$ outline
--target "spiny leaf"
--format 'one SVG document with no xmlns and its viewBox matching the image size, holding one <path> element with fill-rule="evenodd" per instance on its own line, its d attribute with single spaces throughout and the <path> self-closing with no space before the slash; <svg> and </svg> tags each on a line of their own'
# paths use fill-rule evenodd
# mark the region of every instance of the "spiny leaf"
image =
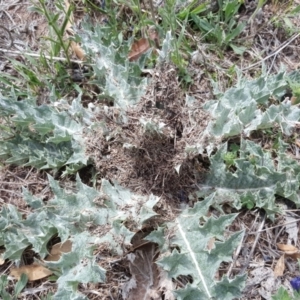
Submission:
<svg viewBox="0 0 300 300">
<path fill-rule="evenodd" d="M 242 232 L 235 233 L 226 239 L 223 232 L 226 226 L 230 225 L 236 216 L 234 215 L 223 216 L 218 219 L 213 217 L 207 218 L 206 216 L 209 206 L 212 205 L 214 198 L 210 196 L 203 201 L 198 203 L 191 209 L 187 209 L 182 212 L 176 220 L 175 224 L 168 224 L 169 230 L 173 232 L 173 236 L 170 240 L 170 244 L 175 248 L 170 255 L 166 255 L 161 259 L 157 263 L 167 271 L 170 277 L 176 278 L 180 275 L 188 275 L 193 277 L 193 283 L 188 285 L 183 289 L 176 291 L 178 299 L 209 299 L 216 296 L 221 288 L 220 286 L 226 287 L 227 292 L 224 299 L 232 299 L 240 296 L 240 290 L 235 287 L 236 282 L 239 282 L 242 288 L 245 277 L 237 278 L 231 282 L 225 277 L 219 282 L 214 279 L 216 273 L 221 262 L 227 262 L 231 261 L 231 257 L 234 250 L 238 245 L 242 237 Z M 217 239 L 212 249 L 208 249 L 208 243 L 213 238 Z M 199 225 L 200 221 L 204 225 Z"/>
<path fill-rule="evenodd" d="M 129 107 L 138 103 L 141 97 L 145 93 L 145 89 L 147 85 L 147 79 L 139 76 L 141 72 L 140 68 L 128 62 L 127 55 L 122 56 L 122 54 L 114 43 L 107 44 L 103 29 L 97 25 L 93 30 L 86 28 L 85 36 L 83 37 L 82 44 L 87 53 L 90 53 L 95 59 L 94 71 L 97 75 L 97 84 L 101 86 L 103 90 L 103 96 L 108 96 L 113 99 L 115 106 L 119 107 L 123 112 Z"/>
<path fill-rule="evenodd" d="M 58 287 L 57 291 L 53 299 L 86 299 L 85 296 L 78 292 L 78 283 L 101 283 L 105 281 L 105 270 L 97 264 L 93 255 L 93 247 L 94 239 L 86 232 L 82 233 L 78 234 L 72 238 L 72 251 L 67 253 L 62 254 L 60 260 L 56 262 L 46 262 L 46 265 L 50 268 L 59 269 L 61 273 L 57 281 Z"/>
<path fill-rule="evenodd" d="M 271 152 L 265 151 L 258 145 L 251 141 L 241 140 L 241 144 L 238 158 L 234 160 L 235 171 L 229 170 L 223 158 L 227 151 L 227 143 L 223 144 L 215 154 L 210 159 L 211 163 L 210 170 L 203 183 L 199 183 L 199 187 L 201 187 L 201 191 L 199 191 L 198 196 L 214 192 L 215 204 L 219 203 L 230 202 L 238 209 L 243 205 L 250 207 L 256 206 L 264 209 L 270 218 L 274 218 L 274 214 L 279 211 L 279 207 L 275 203 L 275 194 L 277 194 L 294 201 L 296 205 L 300 205 L 300 199 L 297 192 L 298 190 L 300 179 L 299 173 L 300 169 L 299 165 L 285 154 L 285 148 L 283 142 L 279 140 L 278 156 L 275 163 L 273 158 Z"/>
<path fill-rule="evenodd" d="M 133 194 L 128 189 L 124 189 L 115 182 L 112 186 L 108 180 L 102 179 L 101 192 L 105 198 L 110 200 L 107 204 L 113 212 L 110 215 L 111 229 L 102 237 L 96 241 L 100 243 L 109 243 L 111 249 L 120 255 L 123 255 L 123 250 L 122 245 L 130 245 L 131 238 L 133 237 L 134 233 L 124 226 L 125 220 L 129 221 L 136 230 L 141 229 L 143 224 L 152 217 L 156 215 L 156 214 L 153 210 L 154 205 L 159 201 L 158 197 L 151 195 L 149 197 Z"/>
<path fill-rule="evenodd" d="M 168 31 L 164 40 L 163 39 L 162 48 L 161 50 L 157 50 L 159 55 L 159 61 L 161 62 L 168 61 L 170 52 L 172 51 L 174 47 L 173 47 L 172 43 L 173 39 L 172 36 L 171 31 Z"/>
<path fill-rule="evenodd" d="M 253 130 L 271 128 L 277 124 L 285 134 L 290 135 L 295 122 L 300 120 L 300 109 L 295 106 L 292 106 L 290 102 L 280 102 L 283 95 L 288 86 L 285 77 L 285 72 L 279 74 L 267 77 L 263 76 L 253 81 L 241 81 L 237 87 L 233 87 L 222 94 L 219 100 L 215 101 L 210 101 L 205 104 L 205 109 L 210 112 L 214 120 L 208 124 L 208 130 L 212 135 L 226 137 L 237 135 L 242 133 L 249 135 Z M 273 96 L 278 102 L 269 106 L 269 101 Z"/>
<path fill-rule="evenodd" d="M 0 108 L 2 115 L 7 116 L 13 115 L 10 121 L 14 123 L 14 128 L 11 133 L 12 137 L 0 141 L 0 158 L 5 159 L 6 163 L 27 166 L 32 166 L 41 169 L 58 169 L 63 166 L 67 166 L 65 173 L 75 172 L 87 164 L 88 159 L 85 155 L 84 150 L 84 144 L 82 140 L 83 124 L 89 120 L 90 116 L 81 105 L 79 97 L 73 100 L 72 105 L 78 109 L 77 116 L 74 110 L 64 111 L 59 111 L 50 105 L 44 105 L 38 106 L 32 101 L 25 100 L 19 101 L 12 99 L 7 99 L 0 97 Z M 81 112 L 81 118 L 77 117 L 79 112 Z"/>
<path fill-rule="evenodd" d="M 157 227 L 157 229 L 150 232 L 151 233 L 144 238 L 144 239 L 152 242 L 158 244 L 159 247 L 162 251 L 167 245 L 165 244 L 164 233 L 164 227 Z"/>
</svg>

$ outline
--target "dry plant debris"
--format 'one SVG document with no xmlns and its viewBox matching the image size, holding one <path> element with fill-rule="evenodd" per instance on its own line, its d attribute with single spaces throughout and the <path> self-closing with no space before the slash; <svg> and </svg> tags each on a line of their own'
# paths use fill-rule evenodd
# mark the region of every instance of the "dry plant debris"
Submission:
<svg viewBox="0 0 300 300">
<path fill-rule="evenodd" d="M 199 155 L 187 155 L 184 150 L 187 146 L 197 144 L 209 121 L 209 114 L 203 111 L 201 104 L 212 98 L 212 90 L 207 73 L 213 72 L 223 91 L 228 88 L 228 68 L 237 63 L 250 79 L 260 72 L 260 64 L 264 62 L 269 73 L 278 72 L 282 63 L 290 70 L 299 69 L 299 33 L 289 37 L 282 27 L 276 27 L 271 19 L 281 14 L 284 8 L 277 1 L 269 1 L 247 26 L 239 37 L 241 43 L 248 46 L 241 59 L 232 52 L 224 52 L 222 56 L 210 51 L 204 43 L 198 43 L 198 48 L 187 68 L 193 76 L 194 81 L 188 92 L 195 97 L 199 107 L 189 109 L 175 65 L 168 63 L 158 66 L 150 72 L 151 83 L 148 85 L 146 93 L 137 106 L 127 112 L 128 124 L 123 124 L 118 121 L 120 112 L 114 107 L 99 111 L 95 116 L 99 123 L 105 121 L 108 132 L 113 132 L 113 136 L 108 138 L 100 127 L 88 133 L 88 138 L 86 152 L 94 161 L 96 171 L 101 179 L 114 180 L 133 191 L 143 195 L 155 194 L 162 199 L 154 209 L 163 218 L 154 220 L 152 226 L 157 226 L 160 222 L 175 219 L 182 204 L 192 205 L 194 200 L 190 200 L 187 196 L 197 190 L 195 183 L 202 179 L 200 175 L 208 171 L 208 159 Z M 284 216 L 277 215 L 274 223 L 262 218 L 259 211 L 242 211 L 229 229 L 230 233 L 245 229 L 245 235 L 234 256 L 234 261 L 230 264 L 224 264 L 216 276 L 220 279 L 222 274 L 235 275 L 243 270 L 249 274 L 241 299 L 270 299 L 281 284 L 291 291 L 288 280 L 300 273 L 296 263 L 299 256 L 299 211 L 294 209 L 290 202 L 283 205 Z M 99 284 L 83 284 L 78 288 L 90 299 L 175 299 L 172 291 L 175 285 L 184 287 L 190 280 L 189 276 L 178 278 L 177 282 L 172 281 L 155 263 L 158 253 L 157 244 L 145 241 L 140 245 L 133 245 L 133 250 L 127 251 L 127 256 L 112 258 L 106 248 L 94 250 L 99 253 L 99 264 L 107 270 L 107 282 Z M 47 23 L 40 15 L 28 11 L 30 1 L 16 1 L 9 3 L 2 1 L 0 5 L 0 17 L 2 21 L 0 28 L 0 70 L 14 76 L 15 72 L 3 53 L 20 60 L 25 49 L 30 49 L 37 53 L 41 46 L 40 40 L 47 35 Z M 30 213 L 30 209 L 23 199 L 22 187 L 27 188 L 32 194 L 46 202 L 52 195 L 45 172 L 26 167 L 1 166 L 0 179 L 0 206 L 8 204 L 15 205 L 25 218 Z M 36 299 L 57 288 L 49 282 L 38 280 L 50 274 L 47 269 L 32 262 L 34 254 L 28 251 L 30 263 L 16 268 L 9 262 L 0 258 L 1 273 L 8 273 L 18 278 L 24 272 L 28 274 L 29 280 L 38 282 L 30 284 L 21 296 L 22 299 Z M 141 38 L 132 44 L 129 60 L 134 61 L 139 59 L 150 47 L 149 39 Z M 163 134 L 145 134 L 140 120 L 146 125 L 148 120 L 154 120 L 159 124 L 164 124 Z M 250 0 L 245 2 L 245 10 L 241 12 L 240 20 L 249 18 L 256 6 Z M 62 244 L 53 245 L 50 254 L 58 259 L 60 254 L 54 254 L 56 247 L 65 247 L 58 252 L 69 252 L 71 243 Z M 84 57 L 82 50 L 76 43 L 72 49 L 81 61 Z M 61 185 L 73 187 L 72 178 L 65 178 Z M 106 232 L 106 228 L 100 227 L 89 229 L 102 235 Z M 211 238 L 206 250 L 212 250 L 216 241 Z M 292 18 L 293 25 L 300 27 L 300 18 Z M 204 139 L 199 141 L 203 146 L 211 141 Z M 156 40 L 158 36 L 150 37 L 151 40 Z M 220 213 L 212 210 L 211 215 Z M 232 212 L 232 208 L 228 207 L 228 213 Z M 96 23 L 99 16 L 94 15 Z M 100 206 L 104 200 L 100 199 Z"/>
<path fill-rule="evenodd" d="M 113 120 L 113 109 L 112 115 L 107 117 L 111 120 L 109 131 L 114 132 L 116 136 L 109 142 L 101 132 L 96 132 L 89 140 L 87 152 L 94 158 L 97 168 L 105 178 L 114 179 L 135 191 L 143 194 L 154 193 L 158 195 L 163 195 L 171 200 L 170 202 L 187 201 L 188 194 L 193 188 L 196 174 L 200 174 L 201 169 L 197 160 L 184 155 L 184 148 L 190 143 L 194 143 L 206 126 L 208 115 L 199 108 L 190 112 L 186 107 L 185 96 L 181 91 L 175 70 L 172 65 L 165 65 L 153 71 L 155 78 L 149 86 L 145 96 L 136 107 L 128 112 L 129 124 L 123 127 Z M 144 134 L 144 130 L 139 120 L 154 120 L 158 123 L 166 124 L 163 130 L 168 134 Z M 195 119 L 201 120 L 191 131 L 191 124 Z M 100 112 L 98 119 L 102 121 L 104 112 Z M 181 164 L 179 174 L 174 167 Z M 129 146 L 124 148 L 123 143 Z"/>
</svg>

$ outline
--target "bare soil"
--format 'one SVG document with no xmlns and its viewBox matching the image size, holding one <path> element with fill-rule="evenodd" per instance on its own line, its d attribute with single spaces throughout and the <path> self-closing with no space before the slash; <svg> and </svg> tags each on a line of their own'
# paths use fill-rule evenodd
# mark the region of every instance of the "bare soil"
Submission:
<svg viewBox="0 0 300 300">
<path fill-rule="evenodd" d="M 278 72 L 282 64 L 290 71 L 299 68 L 299 49 L 300 37 L 296 38 L 283 49 L 279 51 L 280 47 L 290 39 L 288 33 L 280 26 L 275 26 L 271 20 L 282 12 L 285 6 L 268 1 L 263 10 L 254 21 L 250 23 L 238 39 L 248 49 L 241 57 L 226 48 L 221 55 L 207 50 L 208 45 L 200 44 L 197 52 L 187 68 L 192 75 L 193 83 L 187 91 L 183 89 L 176 68 L 171 64 L 166 64 L 156 67 L 149 76 L 151 80 L 145 95 L 139 104 L 127 113 L 129 121 L 126 126 L 119 124 L 115 108 L 111 107 L 108 114 L 99 113 L 95 117 L 98 122 L 105 121 L 110 131 L 116 133 L 112 139 L 107 140 L 104 133 L 100 127 L 88 135 L 87 153 L 93 160 L 93 166 L 86 168 L 78 174 L 85 183 L 90 185 L 91 167 L 98 173 L 97 182 L 104 178 L 117 182 L 137 193 L 145 195 L 152 193 L 162 199 L 155 209 L 161 218 L 142 232 L 138 232 L 132 243 L 133 247 L 129 253 L 144 254 L 157 274 L 155 262 L 157 251 L 153 243 L 143 244 L 142 239 L 155 226 L 160 222 L 174 219 L 183 203 L 192 206 L 194 200 L 190 200 L 188 196 L 197 190 L 197 182 L 201 181 L 201 176 L 210 169 L 207 157 L 184 152 L 187 146 L 196 144 L 207 145 L 210 141 L 205 139 L 202 134 L 206 127 L 210 117 L 202 108 L 203 103 L 214 98 L 210 74 L 214 73 L 223 91 L 234 83 L 228 80 L 228 68 L 236 64 L 249 79 L 254 78 L 260 71 L 261 64 L 253 65 L 259 55 L 262 60 L 278 50 L 278 53 L 263 61 L 270 73 Z M 244 230 L 245 234 L 241 246 L 235 251 L 233 263 L 222 265 L 216 277 L 220 279 L 224 273 L 230 276 L 246 273 L 248 277 L 242 299 L 270 299 L 281 285 L 291 291 L 289 280 L 300 275 L 297 261 L 289 257 L 286 261 L 286 270 L 282 276 L 276 276 L 274 272 L 277 263 L 282 254 L 276 245 L 290 243 L 299 247 L 299 232 L 298 228 L 300 213 L 288 200 L 278 199 L 282 204 L 282 210 L 290 211 L 285 216 L 277 215 L 274 222 L 269 221 L 260 210 L 243 210 L 229 229 L 229 233 Z M 16 75 L 8 58 L 21 59 L 24 51 L 38 53 L 45 48 L 44 38 L 48 35 L 48 26 L 43 16 L 28 10 L 32 4 L 28 0 L 5 1 L 0 2 L 0 71 Z M 46 172 L 26 167 L 5 166 L 0 169 L 0 207 L 9 204 L 16 206 L 25 219 L 30 210 L 22 198 L 22 188 L 26 188 L 34 195 L 46 201 L 52 196 L 48 183 Z M 111 257 L 104 247 L 95 253 L 107 258 L 98 263 L 107 270 L 107 280 L 105 284 L 89 284 L 80 286 L 80 291 L 90 299 L 123 299 L 122 290 L 137 273 L 130 261 L 124 257 Z M 28 284 L 25 290 L 32 293 L 23 293 L 22 299 L 37 299 L 51 291 L 55 291 L 55 285 L 46 279 Z M 165 138 L 161 135 L 144 135 L 139 119 L 153 119 L 164 124 L 163 130 L 169 138 Z M 163 277 L 161 273 L 154 284 L 158 289 L 151 299 L 172 299 L 162 281 Z M 247 0 L 240 14 L 241 20 L 249 18 L 255 7 L 255 1 Z M 188 110 L 186 102 L 186 93 L 194 97 L 199 104 L 198 109 Z M 183 277 L 174 281 L 172 288 L 183 287 L 191 278 Z M 0 266 L 0 272 L 6 274 L 13 265 L 9 261 Z M 72 185 L 74 178 L 59 178 L 62 186 Z M 84 15 L 78 3 L 78 10 L 75 23 L 80 23 L 80 18 Z M 300 17 L 292 19 L 295 25 L 300 26 Z M 93 22 L 100 20 L 101 16 L 92 14 Z M 224 208 L 227 213 L 235 212 L 230 206 Z M 179 175 L 174 168 L 181 164 Z M 129 299 L 138 299 L 131 294 L 127 294 Z M 135 277 L 142 283 L 146 278 Z M 86 101 L 94 101 L 87 94 Z M 94 233 L 104 228 L 93 228 Z M 142 290 L 136 289 L 134 293 L 139 294 Z M 124 142 L 129 146 L 123 148 Z"/>
</svg>

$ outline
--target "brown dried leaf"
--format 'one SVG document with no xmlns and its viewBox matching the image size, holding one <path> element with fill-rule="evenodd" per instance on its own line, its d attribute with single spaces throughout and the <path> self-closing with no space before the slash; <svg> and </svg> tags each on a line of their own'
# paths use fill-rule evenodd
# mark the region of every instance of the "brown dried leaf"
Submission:
<svg viewBox="0 0 300 300">
<path fill-rule="evenodd" d="M 298 252 L 298 248 L 294 247 L 296 246 L 290 245 L 277 243 L 277 245 L 278 249 L 290 255 Z"/>
<path fill-rule="evenodd" d="M 0 265 L 3 265 L 5 263 L 5 259 L 3 259 L 3 256 L 4 250 L 1 250 L 0 253 Z"/>
<path fill-rule="evenodd" d="M 297 253 L 290 254 L 286 254 L 289 256 L 287 257 L 290 257 L 296 260 L 300 259 L 300 254 L 298 251 Z"/>
<path fill-rule="evenodd" d="M 208 242 L 206 248 L 207 246 L 207 250 L 213 250 L 211 249 L 215 248 L 215 239 L 213 236 Z"/>
<path fill-rule="evenodd" d="M 294 143 L 295 143 L 296 146 L 300 147 L 300 140 L 298 139 L 296 139 Z"/>
<path fill-rule="evenodd" d="M 159 271 L 157 266 L 154 261 L 157 256 L 157 248 L 156 244 L 149 242 L 136 250 L 128 254 L 127 258 L 129 262 L 129 268 L 132 276 L 131 280 L 126 283 L 122 286 L 122 295 L 124 299 L 137 300 L 157 300 L 161 299 L 158 282 L 159 282 Z"/>
<path fill-rule="evenodd" d="M 148 39 L 144 38 L 141 38 L 141 39 L 137 41 L 132 44 L 130 52 L 128 57 L 129 61 L 134 61 L 136 60 L 144 53 L 149 49 L 150 49 L 150 45 Z"/>
<path fill-rule="evenodd" d="M 73 14 L 72 12 L 71 14 L 68 21 L 66 25 L 66 32 L 71 33 L 69 34 L 73 35 L 72 24 L 74 23 L 74 19 Z M 70 4 L 68 0 L 65 0 L 65 11 L 67 12 L 69 10 Z"/>
<path fill-rule="evenodd" d="M 292 96 L 290 102 L 291 100 L 291 104 L 294 105 L 299 104 L 300 102 L 300 98 L 295 96 Z"/>
<path fill-rule="evenodd" d="M 45 258 L 45 261 L 58 261 L 63 253 L 67 253 L 71 251 L 72 247 L 72 242 L 69 240 L 68 240 L 63 243 L 58 243 L 52 246 L 52 248 L 49 255 Z"/>
<path fill-rule="evenodd" d="M 153 41 L 156 46 L 158 46 L 158 35 L 156 31 L 154 30 L 149 30 L 148 33 L 149 38 L 142 38 L 132 44 L 131 49 L 128 56 L 129 61 L 135 61 L 151 47 L 149 41 Z"/>
<path fill-rule="evenodd" d="M 12 268 L 10 271 L 10 275 L 16 278 L 16 279 L 20 279 L 20 278 L 23 273 L 27 275 L 29 281 L 35 281 L 46 277 L 52 274 L 53 272 L 43 266 L 36 264 L 38 263 L 34 263 L 31 265 L 26 265 L 19 268 Z"/>
<path fill-rule="evenodd" d="M 79 44 L 74 41 L 71 41 L 70 44 L 72 50 L 78 59 L 83 60 L 85 59 L 85 53 L 84 51 Z M 66 33 L 71 36 L 75 35 L 74 34 L 74 30 L 73 32 L 72 26 L 74 22 L 74 17 L 72 12 L 66 26 Z M 65 0 L 65 10 L 68 11 L 70 4 L 68 0 Z"/>
<path fill-rule="evenodd" d="M 84 51 L 79 44 L 73 41 L 71 41 L 71 48 L 77 57 L 78 58 L 81 60 L 84 60 L 85 58 L 85 53 Z"/>
<path fill-rule="evenodd" d="M 292 245 L 288 244 L 277 244 L 278 249 L 282 251 L 284 251 L 285 255 L 292 258 L 296 260 L 299 259 L 300 259 L 300 254 L 298 248 Z"/>
<path fill-rule="evenodd" d="M 275 277 L 282 276 L 284 272 L 285 268 L 285 255 L 282 255 L 277 262 L 274 270 L 274 275 Z"/>
</svg>

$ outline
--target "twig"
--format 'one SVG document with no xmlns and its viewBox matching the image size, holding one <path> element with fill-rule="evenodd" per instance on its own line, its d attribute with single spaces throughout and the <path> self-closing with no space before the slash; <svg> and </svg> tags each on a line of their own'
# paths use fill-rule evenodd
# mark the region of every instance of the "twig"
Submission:
<svg viewBox="0 0 300 300">
<path fill-rule="evenodd" d="M 24 183 L 18 182 L 14 182 L 0 181 L 0 184 L 15 185 L 24 185 Z M 30 183 L 25 183 L 25 185 L 33 184 L 37 184 L 34 182 Z"/>
<path fill-rule="evenodd" d="M 6 192 L 9 193 L 16 195 L 20 197 L 22 197 L 22 194 L 17 192 L 5 189 L 0 189 L 0 191 Z"/>
<path fill-rule="evenodd" d="M 249 264 L 250 260 L 253 255 L 254 252 L 260 236 L 261 230 L 264 226 L 265 222 L 265 214 L 263 218 L 263 219 L 260 225 L 259 229 L 256 234 L 255 240 L 253 244 L 249 255 L 246 261 L 246 262 L 241 269 L 239 273 L 239 274 L 243 274 L 247 268 Z"/>
<path fill-rule="evenodd" d="M 295 34 L 290 40 L 285 42 L 275 51 L 271 54 L 264 58 L 258 62 L 251 65 L 247 67 L 242 69 L 242 71 L 245 71 L 254 67 L 260 64 L 266 60 L 274 56 L 275 55 L 277 55 L 286 47 L 293 41 L 298 37 L 299 37 L 300 33 Z"/>
<path fill-rule="evenodd" d="M 232 263 L 231 263 L 226 275 L 229 279 L 233 268 L 233 267 L 236 263 L 236 261 L 242 248 L 243 243 L 245 238 L 245 234 L 243 237 L 243 238 L 239 244 L 238 247 L 235 252 L 234 255 Z"/>
<path fill-rule="evenodd" d="M 282 224 L 267 228 L 267 229 L 260 230 L 257 232 L 262 232 L 272 229 L 284 226 L 290 224 L 297 222 L 299 222 L 300 220 L 300 219 L 296 219 L 294 220 L 289 222 L 285 222 Z M 252 234 L 255 232 L 251 232 L 248 234 Z"/>
<path fill-rule="evenodd" d="M 0 52 L 9 53 L 11 54 L 26 55 L 33 57 L 41 57 L 42 54 L 36 53 L 25 52 L 19 51 L 9 50 L 1 48 L 0 47 Z M 43 57 L 50 60 L 63 61 L 69 61 L 65 58 L 61 57 L 57 57 L 44 55 Z M 72 60 L 71 58 L 70 62 L 80 64 L 92 65 L 93 64 L 88 64 L 80 60 Z"/>
<path fill-rule="evenodd" d="M 10 48 L 13 44 L 14 43 L 13 38 L 10 31 L 5 27 L 1 25 L 0 24 L 0 28 L 1 28 L 6 32 L 7 32 L 9 37 L 10 43 L 7 47 Z"/>
</svg>

